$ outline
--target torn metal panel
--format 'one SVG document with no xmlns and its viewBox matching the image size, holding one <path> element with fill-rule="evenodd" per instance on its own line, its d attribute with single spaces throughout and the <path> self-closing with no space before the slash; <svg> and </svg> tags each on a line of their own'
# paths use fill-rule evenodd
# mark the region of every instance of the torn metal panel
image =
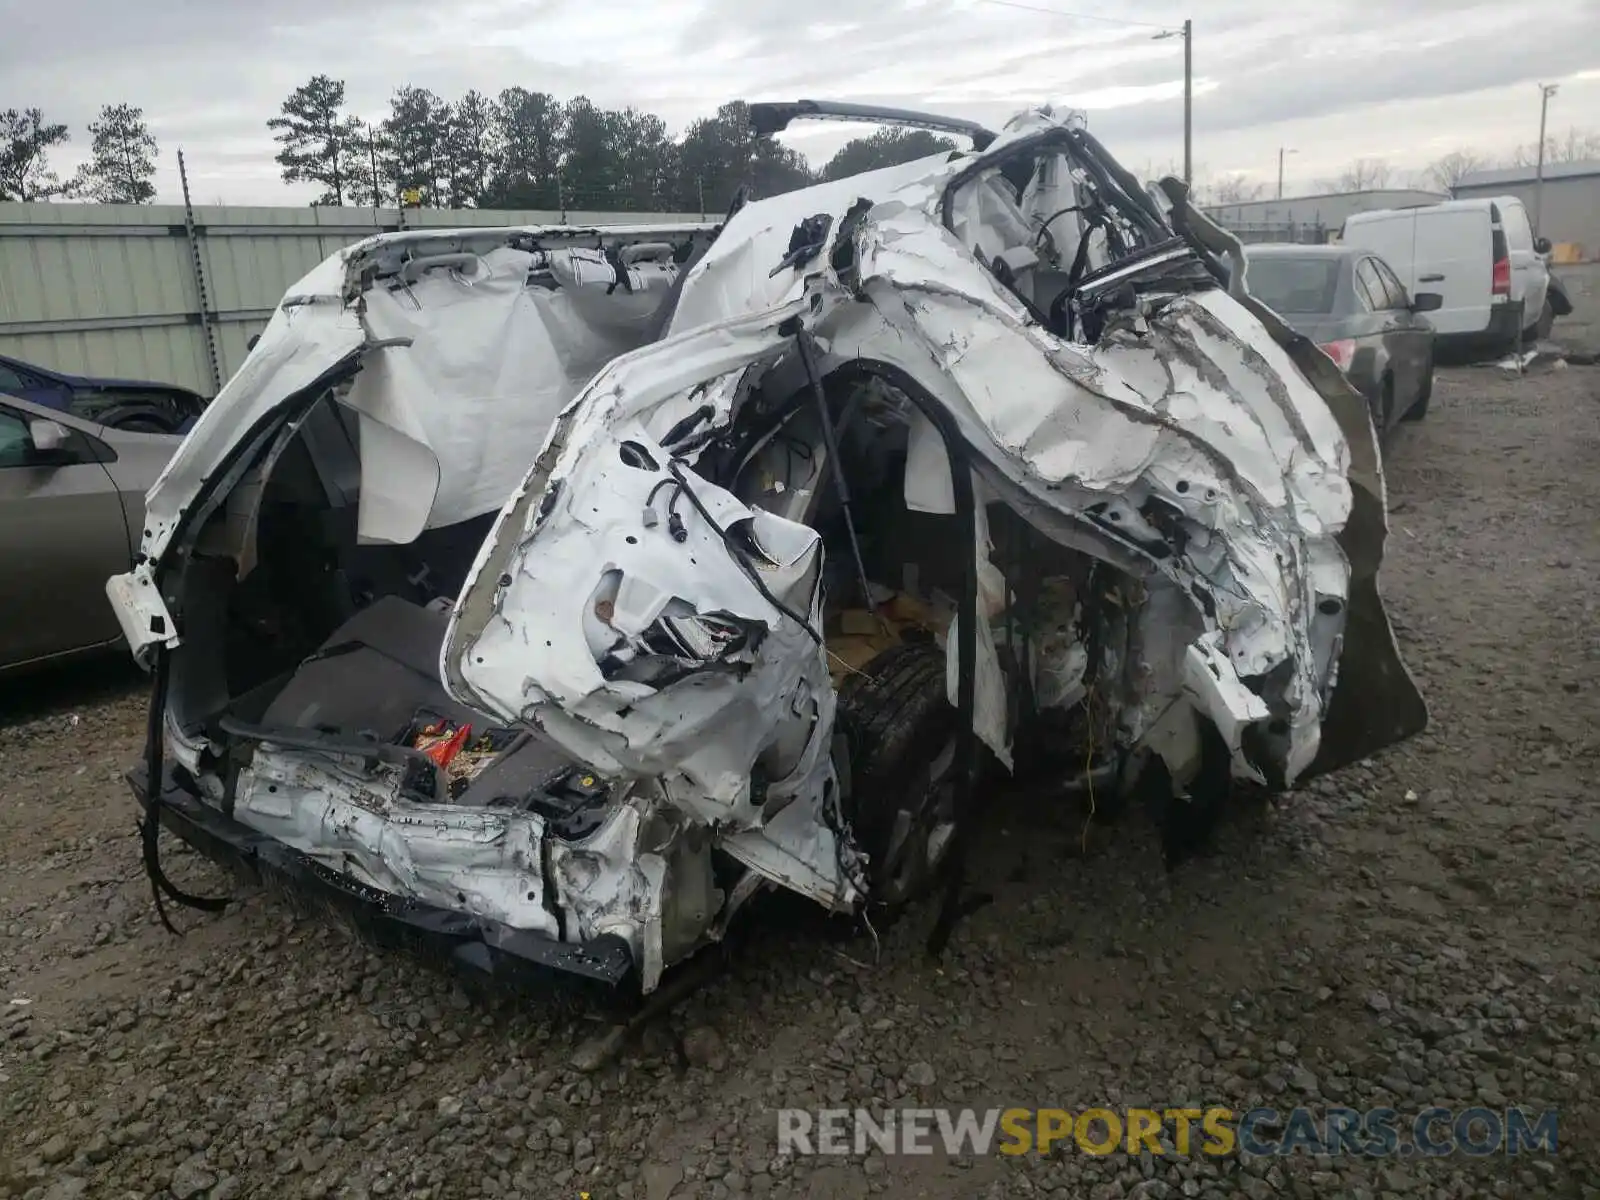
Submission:
<svg viewBox="0 0 1600 1200">
<path fill-rule="evenodd" d="M 666 962 L 663 947 L 663 912 L 668 870 L 666 856 L 671 829 L 649 836 L 656 812 L 655 802 L 641 792 L 636 792 L 614 808 L 601 828 L 576 845 L 557 840 L 551 843 L 549 858 L 552 882 L 561 909 L 569 914 L 568 928 L 561 932 L 568 941 L 591 941 L 603 935 L 614 935 L 627 943 L 639 968 L 644 991 L 654 990 Z M 708 904 L 702 921 L 713 911 Z"/>
<path fill-rule="evenodd" d="M 960 867 L 962 841 L 984 818 L 972 781 L 979 751 L 1008 768 L 1020 724 L 1038 719 L 1098 778 L 1162 777 L 1174 795 L 1248 778 L 1279 788 L 1416 728 L 1421 702 L 1400 661 L 1375 586 L 1386 531 L 1382 474 L 1369 416 L 1340 375 L 1243 291 L 1238 244 L 1191 209 L 1180 185 L 1143 193 L 1070 114 L 1034 109 L 982 145 L 744 205 L 717 232 L 470 230 L 382 236 L 342 252 L 299 285 L 152 494 L 145 562 L 109 588 L 132 645 L 172 647 L 171 749 L 203 806 L 234 797 L 236 822 L 363 887 L 574 946 L 620 945 L 644 984 L 724 930 L 731 911 L 760 886 L 779 885 L 842 913 L 887 896 L 878 879 L 926 797 L 907 795 L 927 762 L 950 768 L 936 851 Z M 508 768 L 484 794 L 402 783 L 424 749 L 391 741 L 408 716 L 441 755 L 475 726 L 523 739 L 543 793 Z M 259 682 L 287 728 L 228 723 L 264 696 L 231 694 L 234 676 Z M 295 734 L 315 719 L 370 755 L 316 748 Z M 314 666 L 371 681 L 336 703 Z M 247 726 L 259 744 L 233 791 L 224 781 Z M 833 686 L 852 672 L 898 682 L 882 689 Z M 919 664 L 902 690 L 889 658 Z"/>
<path fill-rule="evenodd" d="M 1030 346 L 1031 330 L 990 322 L 984 329 L 956 297 L 885 295 L 878 313 L 904 312 L 887 333 L 866 331 L 858 342 L 836 338 L 835 354 L 916 365 L 916 352 L 938 355 L 952 412 L 975 427 L 970 444 L 1038 504 L 1068 514 L 1192 594 L 1197 589 L 1209 598 L 1213 628 L 1226 631 L 1225 660 L 1234 679 L 1266 674 L 1283 662 L 1294 662 L 1301 681 L 1293 702 L 1308 706 L 1312 728 L 1301 727 L 1291 760 L 1302 765 L 1316 753 L 1315 723 L 1327 670 L 1327 640 L 1319 657 L 1302 620 L 1316 602 L 1300 569 L 1286 577 L 1282 565 L 1302 561 L 1305 534 L 1296 517 L 1337 510 L 1349 491 L 1322 469 L 1302 465 L 1307 446 L 1298 438 L 1275 444 L 1263 436 L 1245 398 L 1202 382 L 1211 362 L 1173 357 L 1174 394 L 1231 433 L 1206 435 L 1213 425 L 1162 410 L 1163 394 L 1141 395 L 1122 371 L 1118 346 L 1073 357 L 1066 372 Z M 1145 515 L 1154 502 L 1187 532 L 1181 555 Z M 1322 587 L 1336 586 L 1339 553 L 1331 534 L 1324 534 Z M 1235 738 L 1236 771 L 1247 778 L 1258 777 Z M 1215 716 L 1230 725 L 1241 719 L 1236 708 L 1221 704 Z M 1278 413 L 1278 403 L 1263 389 L 1255 402 Z M 1079 381 L 1078 375 L 1101 382 L 1104 396 Z M 1298 402 L 1309 406 L 1317 397 L 1307 387 Z M 1175 301 L 1171 320 L 1183 320 L 1182 301 Z M 1090 445 L 1110 447 L 1109 455 L 1088 451 Z"/>
<path fill-rule="evenodd" d="M 853 895 L 820 809 L 837 786 L 827 752 L 835 702 L 819 637 L 821 545 L 814 530 L 746 505 L 677 462 L 658 438 L 670 414 L 674 426 L 708 406 L 707 427 L 725 421 L 739 372 L 726 372 L 670 394 L 651 365 L 619 360 L 605 373 L 594 403 L 610 405 L 611 422 L 579 407 L 543 452 L 556 459 L 534 507 L 532 489 L 505 511 L 461 599 L 445 647 L 445 675 L 462 701 L 534 726 L 604 774 L 659 781 L 674 803 L 703 821 L 762 835 L 724 839 L 733 856 L 827 902 Z M 673 359 L 681 364 L 703 361 L 708 373 L 766 352 L 787 309 L 750 324 L 743 339 L 732 329 L 678 339 Z M 675 537 L 671 516 L 679 509 L 693 516 Z"/>
<path fill-rule="evenodd" d="M 245 362 L 203 413 L 147 496 L 147 532 L 140 549 L 149 560 L 159 560 L 181 513 L 182 501 L 199 487 L 254 424 L 361 349 L 397 345 L 425 330 L 436 344 L 473 365 L 457 402 L 470 406 L 492 399 L 495 414 L 522 429 L 514 407 L 503 402 L 511 381 L 500 374 L 518 364 L 502 356 L 523 353 L 522 339 L 531 336 L 537 348 L 552 351 L 537 358 L 532 379 L 536 389 L 557 378 L 567 400 L 607 356 L 621 351 L 606 332 L 562 314 L 561 306 L 525 304 L 525 292 L 509 286 L 517 264 L 530 261 L 520 246 L 564 246 L 574 241 L 615 245 L 708 236 L 709 226 L 679 226 L 620 226 L 590 230 L 562 227 L 411 231 L 379 236 L 345 247 L 311 270 L 287 292 Z M 376 413 L 406 412 L 410 421 L 437 435 L 450 463 L 465 472 L 495 442 L 483 427 L 450 440 L 439 427 L 463 409 L 437 406 L 438 391 L 420 393 L 411 389 L 438 383 L 437 368 L 426 356 L 393 390 L 365 389 L 364 395 Z M 466 489 L 469 507 L 474 493 L 467 481 L 450 476 L 448 487 Z M 407 322 L 399 308 L 401 302 L 427 315 Z M 477 316 L 454 323 L 450 313 L 463 306 Z M 409 263 L 439 263 L 422 271 L 404 270 Z M 394 298 L 394 286 L 403 293 L 392 307 L 376 297 Z M 540 415 L 545 430 L 558 403 Z M 479 263 L 469 273 L 459 265 L 464 258 Z M 484 510 L 488 511 L 505 499 L 503 490 Z"/>
<path fill-rule="evenodd" d="M 385 892 L 413 897 L 488 918 L 512 928 L 558 934 L 557 920 L 544 906 L 541 857 L 545 823 L 534 813 L 421 804 L 400 795 L 398 770 L 376 778 L 334 759 L 263 746 L 239 778 L 232 817 L 327 867 Z"/>
</svg>

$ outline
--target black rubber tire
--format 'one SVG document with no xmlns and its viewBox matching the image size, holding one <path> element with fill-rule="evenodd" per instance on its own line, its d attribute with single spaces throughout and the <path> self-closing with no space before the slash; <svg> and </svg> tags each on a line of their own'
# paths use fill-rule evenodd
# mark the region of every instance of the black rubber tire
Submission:
<svg viewBox="0 0 1600 1200">
<path fill-rule="evenodd" d="M 1402 420 L 1409 422 L 1421 421 L 1427 414 L 1433 388 L 1434 374 L 1434 363 L 1430 358 L 1422 387 L 1419 392 L 1418 398 L 1407 412 L 1403 415 Z"/>
<path fill-rule="evenodd" d="M 1540 315 L 1535 326 L 1536 340 L 1547 340 L 1551 335 L 1556 315 L 1552 304 L 1547 295 Z"/>
<path fill-rule="evenodd" d="M 847 679 L 839 694 L 838 720 L 849 744 L 850 794 L 846 809 L 858 845 L 869 854 L 868 874 L 874 900 L 894 909 L 924 894 L 937 874 L 937 862 L 908 865 L 914 869 L 891 878 L 886 869 L 899 813 L 909 804 L 917 804 L 930 789 L 930 768 L 951 757 L 958 726 L 958 713 L 946 698 L 946 665 L 943 650 L 929 643 L 907 643 L 887 649 Z"/>
</svg>

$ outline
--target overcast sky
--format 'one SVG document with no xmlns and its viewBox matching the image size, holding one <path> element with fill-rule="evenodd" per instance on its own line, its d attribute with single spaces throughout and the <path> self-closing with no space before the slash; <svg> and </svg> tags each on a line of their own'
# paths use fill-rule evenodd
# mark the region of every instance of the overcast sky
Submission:
<svg viewBox="0 0 1600 1200">
<path fill-rule="evenodd" d="M 1183 42 L 1152 35 L 1194 16 L 1194 154 L 1198 174 L 1242 173 L 1273 186 L 1280 145 L 1297 151 L 1287 159 L 1287 192 L 1305 191 L 1361 156 L 1385 158 L 1398 172 L 1417 168 L 1458 147 L 1493 156 L 1537 137 L 1540 81 L 1561 83 L 1549 113 L 1552 131 L 1600 127 L 1600 0 L 1547 0 L 1535 9 L 1503 0 L 1342 0 L 1286 5 L 1267 0 L 1114 4 L 1098 0 L 885 0 L 481 0 L 453 5 L 423 0 L 0 0 L 0 108 L 35 106 L 72 127 L 73 142 L 52 161 L 65 176 L 87 150 L 86 124 L 106 101 L 141 105 L 161 147 L 159 200 L 178 200 L 175 151 L 184 148 L 196 203 L 305 203 L 314 190 L 279 182 L 266 123 L 292 88 L 319 71 L 346 80 L 352 111 L 378 120 L 395 86 L 417 84 L 450 98 L 472 87 L 491 94 L 511 85 L 657 112 L 675 132 L 728 99 L 820 97 L 920 107 L 996 122 L 1038 99 L 1068 103 L 1089 113 L 1090 127 L 1137 173 L 1181 159 Z M 784 136 L 819 164 L 855 131 L 830 123 Z M 1116 22 L 1030 11 L 1042 8 L 1118 18 Z"/>
</svg>

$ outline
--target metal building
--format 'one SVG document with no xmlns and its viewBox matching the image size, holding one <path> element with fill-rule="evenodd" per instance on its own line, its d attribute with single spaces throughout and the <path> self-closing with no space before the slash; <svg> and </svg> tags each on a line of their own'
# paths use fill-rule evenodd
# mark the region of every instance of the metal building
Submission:
<svg viewBox="0 0 1600 1200">
<path fill-rule="evenodd" d="M 342 246 L 396 228 L 566 224 L 583 226 L 631 223 L 658 224 L 700 221 L 699 215 L 429 209 L 400 211 L 345 207 L 197 207 L 190 213 L 183 206 L 0 202 L 0 354 L 60 372 L 172 382 L 211 396 L 246 358 L 249 336 L 260 332 L 290 285 Z"/>
<path fill-rule="evenodd" d="M 1346 217 L 1358 212 L 1435 204 L 1450 198 L 1442 193 L 1407 188 L 1403 189 L 1384 189 L 1249 201 L 1206 207 L 1205 211 L 1215 220 L 1247 242 L 1280 242 L 1323 243 L 1339 231 Z"/>
<path fill-rule="evenodd" d="M 1574 247 L 1557 253 L 1557 261 L 1590 261 L 1600 259 L 1600 159 L 1556 164 L 1546 163 L 1538 232 L 1559 246 Z M 1498 195 L 1512 195 L 1523 201 L 1531 221 L 1535 219 L 1535 168 L 1530 166 L 1478 171 L 1466 174 L 1453 190 L 1456 199 L 1491 198 Z"/>
</svg>

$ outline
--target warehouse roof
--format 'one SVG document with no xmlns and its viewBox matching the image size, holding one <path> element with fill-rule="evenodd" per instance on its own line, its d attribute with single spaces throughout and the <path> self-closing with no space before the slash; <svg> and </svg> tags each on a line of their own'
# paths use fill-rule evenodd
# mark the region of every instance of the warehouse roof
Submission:
<svg viewBox="0 0 1600 1200">
<path fill-rule="evenodd" d="M 1536 167 L 1524 166 L 1480 170 L 1467 173 L 1454 185 L 1457 190 L 1469 188 L 1473 189 L 1535 182 Z M 1561 179 L 1600 177 L 1600 158 L 1569 162 L 1544 164 L 1543 174 L 1546 181 Z"/>
</svg>

